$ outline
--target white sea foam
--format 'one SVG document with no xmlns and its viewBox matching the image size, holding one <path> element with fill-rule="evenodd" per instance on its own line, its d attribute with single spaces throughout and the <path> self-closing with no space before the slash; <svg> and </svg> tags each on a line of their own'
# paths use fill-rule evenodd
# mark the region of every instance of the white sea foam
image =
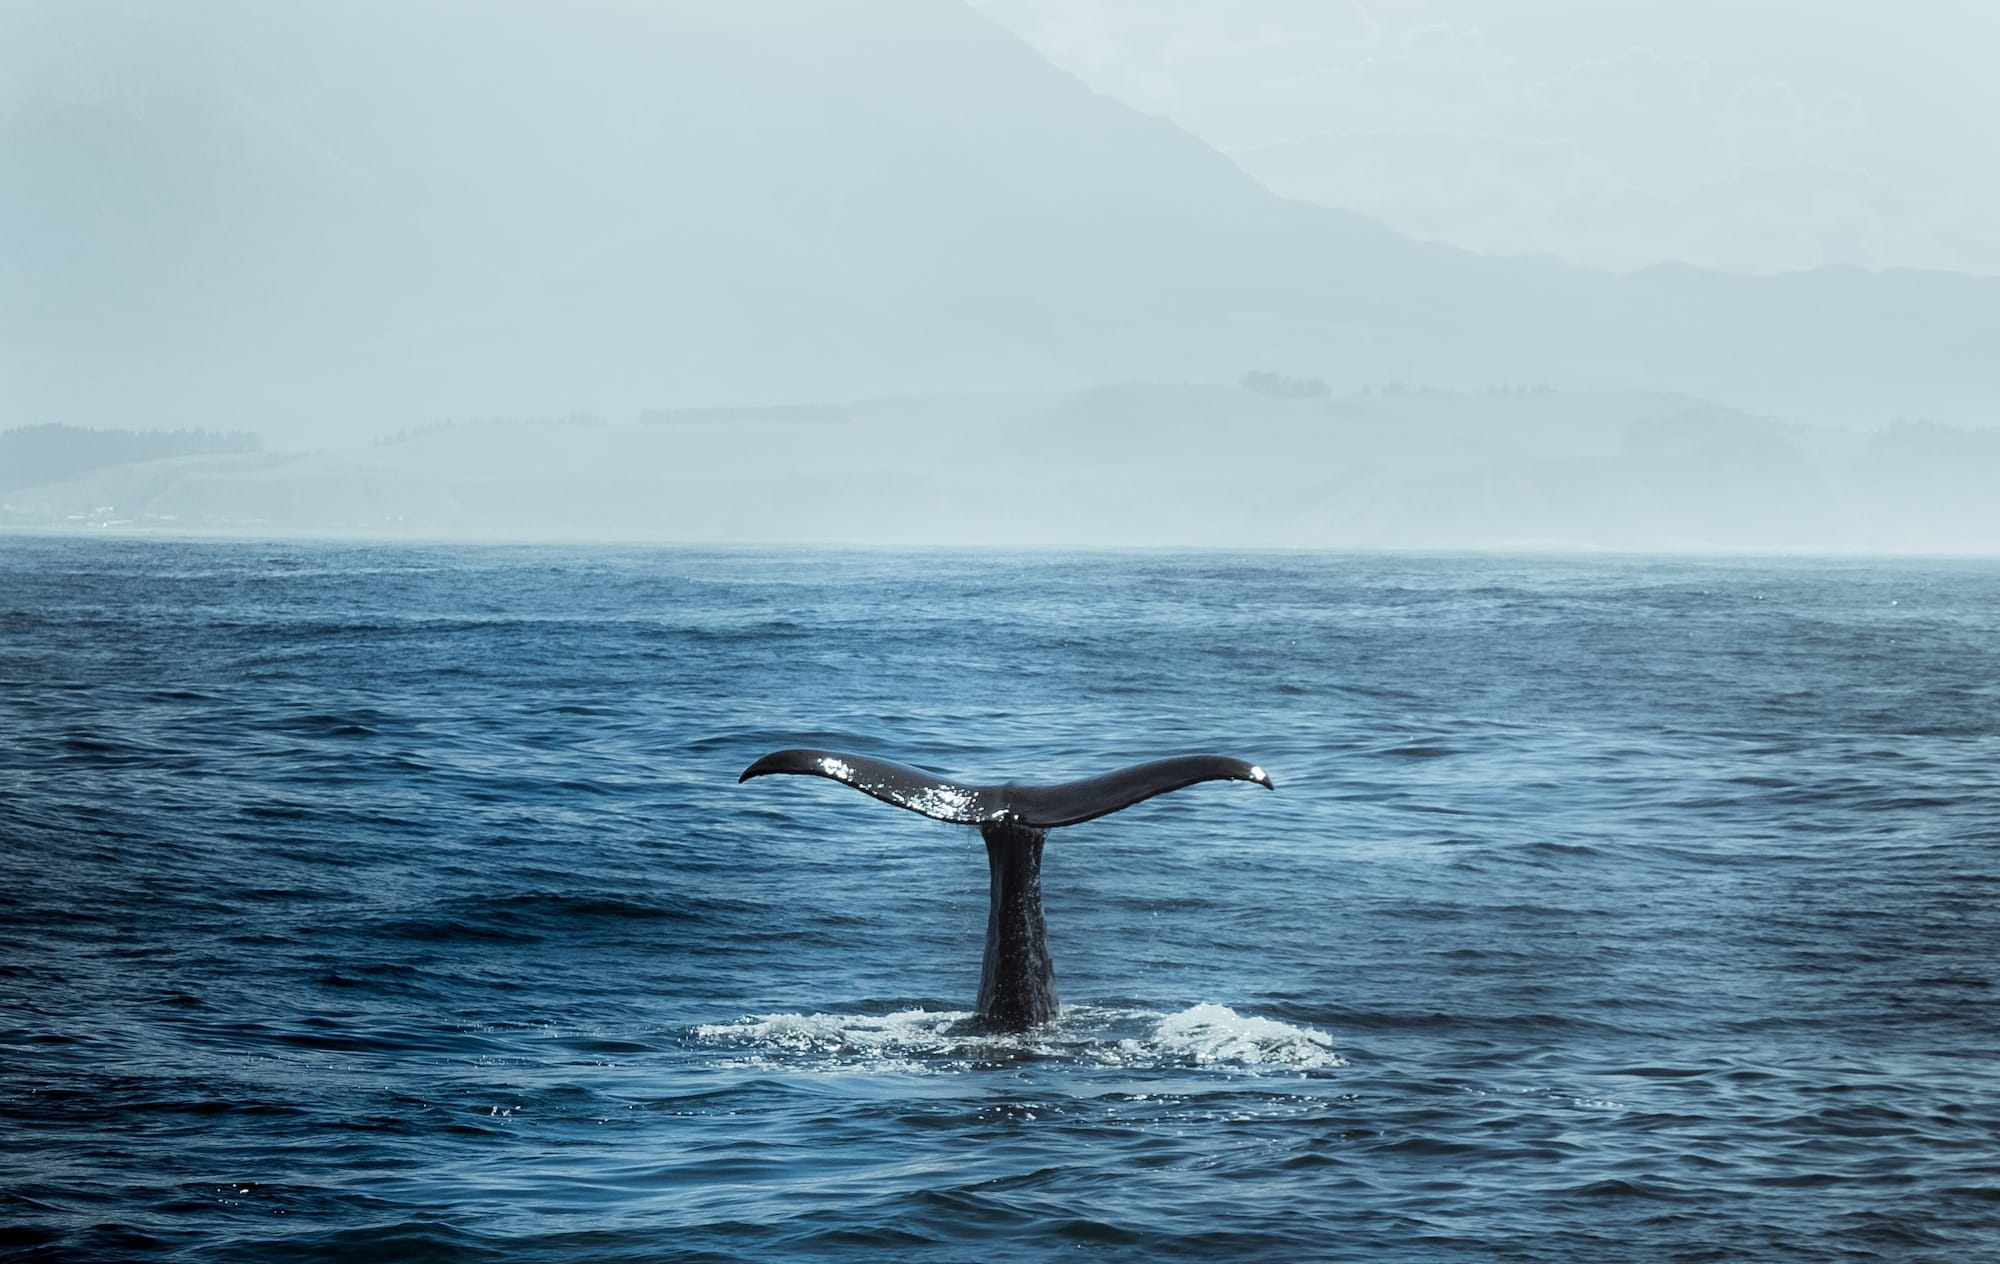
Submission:
<svg viewBox="0 0 2000 1264">
<path fill-rule="evenodd" d="M 1345 1065 L 1328 1033 L 1272 1019 L 1240 1015 L 1223 1005 L 1199 1004 L 1175 1013 L 1087 1005 L 1067 1007 L 1057 1022 L 1019 1034 L 992 1034 L 975 1028 L 968 1012 L 911 1010 L 878 1015 L 784 1013 L 749 1016 L 734 1022 L 696 1026 L 690 1033 L 693 1043 L 735 1053 L 747 1063 L 782 1062 L 849 1071 L 932 1071 L 1048 1059 L 1124 1069 L 1207 1068 L 1252 1074 L 1318 1071 Z"/>
<path fill-rule="evenodd" d="M 784 1013 L 748 1017 L 731 1023 L 695 1026 L 692 1034 L 697 1042 L 732 1048 L 857 1055 L 941 1051 L 957 1045 L 949 1030 L 971 1018 L 970 1013 L 909 1010 L 882 1015 L 808 1014 Z"/>
<path fill-rule="evenodd" d="M 1334 1050 L 1332 1036 L 1317 1030 L 1253 1016 L 1241 1016 L 1223 1005 L 1199 1004 L 1159 1020 L 1149 1047 L 1202 1066 L 1221 1065 L 1249 1068 L 1318 1069 L 1345 1064 Z"/>
</svg>

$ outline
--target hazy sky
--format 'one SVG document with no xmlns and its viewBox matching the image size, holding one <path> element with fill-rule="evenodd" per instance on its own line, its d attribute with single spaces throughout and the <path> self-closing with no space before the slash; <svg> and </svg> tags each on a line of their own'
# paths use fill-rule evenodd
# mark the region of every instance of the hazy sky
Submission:
<svg viewBox="0 0 2000 1264">
<path fill-rule="evenodd" d="M 1622 270 L 1669 258 L 1752 272 L 1835 263 L 2000 272 L 2000 155 L 1990 131 L 2000 112 L 2000 79 L 1990 67 L 2000 43 L 2000 6 L 1977 0 L 1909 0 L 1896 4 L 1828 4 L 1807 0 L 1684 0 L 1647 6 L 1584 0 L 977 0 L 978 6 L 1098 90 L 1167 117 L 1228 152 L 1277 191 L 1369 212 L 1408 232 L 1487 251 L 1546 252 Z"/>
</svg>

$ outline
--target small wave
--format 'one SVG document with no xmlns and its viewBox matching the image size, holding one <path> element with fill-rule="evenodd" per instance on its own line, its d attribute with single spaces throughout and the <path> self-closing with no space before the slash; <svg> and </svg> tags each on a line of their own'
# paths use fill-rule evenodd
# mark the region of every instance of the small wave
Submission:
<svg viewBox="0 0 2000 1264">
<path fill-rule="evenodd" d="M 989 1033 L 976 1026 L 970 1012 L 909 1010 L 880 1015 L 779 1013 L 746 1017 L 735 1022 L 695 1026 L 688 1035 L 694 1045 L 741 1052 L 751 1064 L 794 1060 L 832 1070 L 864 1070 L 914 1073 L 1045 1060 L 1130 1069 L 1211 1068 L 1252 1074 L 1321 1071 L 1345 1065 L 1329 1034 L 1310 1028 L 1238 1013 L 1220 1004 L 1199 1004 L 1175 1013 L 1089 1005 L 1067 1007 L 1055 1022 L 1018 1035 Z"/>
<path fill-rule="evenodd" d="M 415 915 L 390 918 L 374 923 L 373 935 L 425 942 L 476 941 L 531 943 L 551 934 L 574 933 L 655 922 L 700 923 L 721 911 L 742 912 L 739 902 L 676 896 L 654 896 L 597 889 L 538 890 L 456 896 L 440 900 Z"/>
</svg>

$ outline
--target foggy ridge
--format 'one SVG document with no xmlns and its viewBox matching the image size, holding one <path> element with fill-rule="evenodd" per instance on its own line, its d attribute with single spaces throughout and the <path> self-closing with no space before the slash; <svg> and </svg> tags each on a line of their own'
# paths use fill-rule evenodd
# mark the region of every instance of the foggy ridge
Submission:
<svg viewBox="0 0 2000 1264">
<path fill-rule="evenodd" d="M 125 464 L 0 497 L 0 525 L 658 540 L 700 543 L 1043 546 L 2000 552 L 2000 510 L 1986 473 L 2000 466 L 2000 432 L 1905 422 L 1868 432 L 1791 425 L 1680 395 L 1647 392 L 1567 393 L 1533 387 L 1457 393 L 1391 384 L 1354 394 L 1312 393 L 1319 383 L 1261 375 L 1243 387 L 1134 383 L 1081 390 L 875 400 L 841 407 L 664 412 L 638 426 L 589 417 L 479 421 L 414 429 L 361 449 L 318 454 L 244 453 Z"/>
</svg>

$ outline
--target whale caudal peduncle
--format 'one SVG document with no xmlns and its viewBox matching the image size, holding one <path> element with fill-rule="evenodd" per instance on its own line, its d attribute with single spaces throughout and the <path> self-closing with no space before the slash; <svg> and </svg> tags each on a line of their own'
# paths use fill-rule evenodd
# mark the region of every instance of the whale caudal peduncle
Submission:
<svg viewBox="0 0 2000 1264">
<path fill-rule="evenodd" d="M 980 826 L 990 861 L 990 904 L 982 981 L 976 1008 L 976 1020 L 993 1031 L 1020 1031 L 1055 1017 L 1058 1007 L 1042 909 L 1040 875 L 1043 846 L 1049 829 L 1091 820 L 1163 793 L 1210 780 L 1242 780 L 1273 788 L 1263 769 L 1243 761 L 1209 754 L 1154 760 L 1093 778 L 1048 785 L 1009 783 L 986 785 L 956 782 L 916 767 L 868 757 L 814 749 L 787 749 L 760 758 L 742 773 L 738 782 L 777 773 L 823 776 L 887 802 L 938 820 Z"/>
<path fill-rule="evenodd" d="M 1041 900 L 1040 867 L 1047 830 L 1002 823 L 981 826 L 990 868 L 990 905 L 980 989 L 975 1012 L 980 1023 L 994 1030 L 1018 1031 L 1055 1018 L 1058 1004 Z"/>
</svg>

